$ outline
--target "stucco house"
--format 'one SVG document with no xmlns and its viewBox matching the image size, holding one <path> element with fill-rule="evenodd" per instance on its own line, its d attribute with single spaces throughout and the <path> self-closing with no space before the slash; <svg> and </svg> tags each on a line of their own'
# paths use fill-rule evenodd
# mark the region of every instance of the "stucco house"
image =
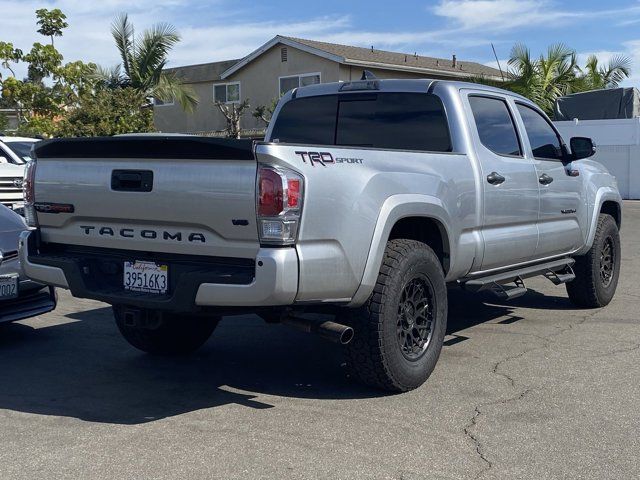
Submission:
<svg viewBox="0 0 640 480">
<path fill-rule="evenodd" d="M 179 104 L 155 102 L 154 117 L 156 128 L 163 132 L 200 133 L 218 131 L 225 128 L 225 119 L 213 102 L 217 101 L 232 103 L 248 99 L 251 106 L 244 115 L 241 124 L 243 129 L 262 129 L 266 124 L 250 115 L 255 107 L 268 104 L 290 89 L 312 84 L 360 79 L 363 69 L 367 69 L 380 78 L 406 78 L 469 79 L 481 76 L 500 81 L 501 75 L 498 70 L 478 63 L 459 60 L 454 56 L 450 59 L 441 59 L 409 54 L 335 44 L 282 36 L 278 35 L 242 59 L 179 67 L 171 69 L 199 95 L 199 105 L 194 113 L 185 113 Z"/>
</svg>

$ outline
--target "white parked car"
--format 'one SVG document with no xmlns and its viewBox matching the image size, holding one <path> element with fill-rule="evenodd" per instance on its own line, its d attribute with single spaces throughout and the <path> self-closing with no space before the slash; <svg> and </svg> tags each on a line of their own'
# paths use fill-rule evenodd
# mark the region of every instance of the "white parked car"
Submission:
<svg viewBox="0 0 640 480">
<path fill-rule="evenodd" d="M 23 210 L 22 185 L 24 170 L 24 166 L 30 157 L 30 151 L 32 146 L 40 140 L 33 138 L 4 136 L 0 136 L 0 204 L 5 206 L 21 214 Z"/>
<path fill-rule="evenodd" d="M 6 207 L 0 206 L 0 323 L 10 322 L 27 318 L 42 314 L 54 309 L 56 305 L 56 296 L 54 288 L 37 283 L 26 278 L 21 267 L 18 256 L 18 245 L 20 233 L 28 229 L 22 217 Z"/>
</svg>

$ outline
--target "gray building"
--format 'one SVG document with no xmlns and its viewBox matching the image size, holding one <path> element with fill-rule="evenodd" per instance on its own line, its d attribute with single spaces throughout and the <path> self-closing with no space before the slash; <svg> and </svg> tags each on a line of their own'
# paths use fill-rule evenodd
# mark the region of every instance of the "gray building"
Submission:
<svg viewBox="0 0 640 480">
<path fill-rule="evenodd" d="M 10 109 L 0 108 L 0 116 L 6 118 L 7 122 L 6 131 L 8 132 L 15 131 L 18 126 L 18 118 L 15 109 Z"/>
<path fill-rule="evenodd" d="M 269 104 L 290 89 L 317 83 L 357 80 L 365 68 L 380 78 L 425 78 L 469 80 L 480 76 L 500 81 L 501 75 L 498 70 L 478 63 L 458 60 L 454 56 L 450 59 L 440 59 L 416 55 L 314 41 L 281 36 L 277 36 L 242 59 L 171 68 L 185 83 L 190 85 L 199 96 L 199 104 L 195 112 L 186 114 L 178 103 L 156 103 L 154 110 L 155 127 L 161 132 L 208 133 L 223 130 L 226 124 L 225 118 L 214 104 L 215 100 L 228 103 L 238 103 L 248 98 L 251 106 L 244 114 L 241 124 L 243 129 L 260 129 L 265 127 L 264 121 L 253 118 L 251 113 L 257 106 Z"/>
</svg>

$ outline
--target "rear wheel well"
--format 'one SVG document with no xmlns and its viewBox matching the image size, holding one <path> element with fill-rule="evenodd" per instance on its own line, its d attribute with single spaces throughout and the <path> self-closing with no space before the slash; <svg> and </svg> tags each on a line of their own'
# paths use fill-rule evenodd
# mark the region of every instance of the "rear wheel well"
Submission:
<svg viewBox="0 0 640 480">
<path fill-rule="evenodd" d="M 426 217 L 406 217 L 397 221 L 391 231 L 388 240 L 403 239 L 409 239 L 419 241 L 431 247 L 438 258 L 445 274 L 449 271 L 450 249 L 448 238 L 444 226 L 438 221 L 434 219 Z"/>
<path fill-rule="evenodd" d="M 616 222 L 619 230 L 621 226 L 621 211 L 620 206 L 617 202 L 611 201 L 605 201 L 602 205 L 600 212 L 601 213 L 607 214 L 613 217 Z"/>
</svg>

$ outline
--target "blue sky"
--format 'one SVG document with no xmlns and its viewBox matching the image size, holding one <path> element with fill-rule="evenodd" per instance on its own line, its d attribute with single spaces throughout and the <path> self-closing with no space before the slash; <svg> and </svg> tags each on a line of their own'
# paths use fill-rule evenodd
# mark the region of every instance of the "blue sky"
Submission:
<svg viewBox="0 0 640 480">
<path fill-rule="evenodd" d="M 620 53 L 630 56 L 634 63 L 633 78 L 627 83 L 640 86 L 640 0 L 593 1 L 515 0 L 477 0 L 395 1 L 327 0 L 303 2 L 290 0 L 262 2 L 239 0 L 100 0 L 60 0 L 56 1 L 0 0 L 0 40 L 11 41 L 25 50 L 36 40 L 34 13 L 36 8 L 60 8 L 67 14 L 70 27 L 57 45 L 68 60 L 90 60 L 108 66 L 119 61 L 109 34 L 109 23 L 120 12 L 128 12 L 139 29 L 165 20 L 177 26 L 184 39 L 169 58 L 172 66 L 242 57 L 277 34 L 399 51 L 449 58 L 454 52 L 460 59 L 489 63 L 494 62 L 490 44 L 494 43 L 500 60 L 506 59 L 513 44 L 523 41 L 537 56 L 551 43 L 562 42 L 575 49 L 583 61 L 589 53 L 595 53 L 605 62 L 613 55 Z"/>
</svg>

